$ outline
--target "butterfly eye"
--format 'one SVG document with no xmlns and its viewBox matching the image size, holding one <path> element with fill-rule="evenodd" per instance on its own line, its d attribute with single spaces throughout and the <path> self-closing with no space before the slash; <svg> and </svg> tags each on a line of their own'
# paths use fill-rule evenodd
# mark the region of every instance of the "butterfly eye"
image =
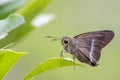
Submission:
<svg viewBox="0 0 120 80">
<path fill-rule="evenodd" d="M 68 44 L 69 42 L 69 40 L 65 39 L 64 42 L 64 44 Z"/>
</svg>

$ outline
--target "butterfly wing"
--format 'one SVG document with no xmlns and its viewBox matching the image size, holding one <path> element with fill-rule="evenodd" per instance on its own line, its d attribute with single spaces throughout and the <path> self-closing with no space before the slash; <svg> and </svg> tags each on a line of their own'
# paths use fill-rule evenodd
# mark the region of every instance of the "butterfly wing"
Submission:
<svg viewBox="0 0 120 80">
<path fill-rule="evenodd" d="M 104 31 L 99 31 L 84 33 L 73 37 L 76 41 L 76 51 L 77 55 L 76 58 L 82 62 L 89 64 L 92 66 L 96 66 L 98 61 L 100 58 L 101 53 L 101 49 L 105 47 L 113 38 L 114 36 L 114 32 L 109 30 L 102 30 Z"/>
</svg>

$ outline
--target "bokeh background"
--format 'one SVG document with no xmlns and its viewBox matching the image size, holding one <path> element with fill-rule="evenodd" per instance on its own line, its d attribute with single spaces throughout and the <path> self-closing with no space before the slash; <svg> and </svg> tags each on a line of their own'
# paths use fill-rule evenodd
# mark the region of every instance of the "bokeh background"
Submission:
<svg viewBox="0 0 120 80">
<path fill-rule="evenodd" d="M 120 80 L 120 52 L 119 47 L 120 49 L 120 0 L 53 0 L 46 8 L 42 13 L 43 14 L 47 14 L 51 13 L 54 14 L 54 20 L 49 23 L 48 24 L 41 27 L 33 30 L 26 36 L 15 45 L 11 47 L 10 48 L 16 51 L 23 51 L 30 52 L 20 60 L 7 75 L 4 80 L 22 80 L 25 74 L 34 66 L 38 63 L 40 63 L 47 59 L 55 57 L 59 57 L 59 52 L 63 49 L 61 45 L 60 41 L 56 41 L 52 42 L 51 39 L 48 39 L 44 37 L 46 36 L 54 36 L 56 37 L 71 36 L 71 37 L 85 32 L 103 30 L 111 30 L 115 32 L 115 36 L 111 43 L 110 43 L 102 50 L 102 54 L 101 58 L 99 62 L 99 66 L 97 67 L 92 67 L 86 64 L 80 63 L 86 67 L 82 68 L 84 67 L 76 67 L 75 71 L 74 69 L 73 71 L 73 66 L 69 67 L 65 67 L 49 71 L 42 74 L 37 77 L 36 80 L 87 80 Z M 67 57 L 71 56 L 68 54 L 66 54 L 66 58 Z"/>
</svg>

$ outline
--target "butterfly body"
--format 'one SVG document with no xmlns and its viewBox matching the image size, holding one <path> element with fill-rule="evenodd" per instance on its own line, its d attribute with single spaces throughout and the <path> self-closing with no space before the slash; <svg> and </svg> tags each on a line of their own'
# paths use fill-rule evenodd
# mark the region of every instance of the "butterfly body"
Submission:
<svg viewBox="0 0 120 80">
<path fill-rule="evenodd" d="M 61 42 L 63 46 L 65 51 L 73 55 L 73 56 L 74 61 L 76 57 L 79 61 L 80 61 L 84 63 L 86 63 L 92 66 L 97 66 L 98 64 L 99 58 L 100 60 L 101 52 L 102 48 L 103 48 L 112 40 L 114 36 L 114 32 L 109 30 L 104 30 L 102 31 L 97 31 L 84 33 L 73 37 L 74 38 L 67 37 L 63 37 L 61 41 Z"/>
</svg>

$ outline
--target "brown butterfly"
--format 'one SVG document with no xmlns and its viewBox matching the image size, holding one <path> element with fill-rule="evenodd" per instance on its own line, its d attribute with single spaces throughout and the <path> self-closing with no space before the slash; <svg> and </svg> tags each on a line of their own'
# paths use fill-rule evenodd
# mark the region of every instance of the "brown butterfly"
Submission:
<svg viewBox="0 0 120 80">
<path fill-rule="evenodd" d="M 74 62 L 76 57 L 80 62 L 86 63 L 92 66 L 97 66 L 98 64 L 99 58 L 100 60 L 101 52 L 102 48 L 103 48 L 112 40 L 114 36 L 114 32 L 109 30 L 103 30 L 101 31 L 88 32 L 86 33 L 80 34 L 76 36 L 72 37 L 74 38 L 67 37 L 63 37 L 61 41 L 62 46 L 63 44 L 64 49 L 61 53 L 60 56 L 63 57 L 64 57 L 63 53 L 66 52 L 67 52 L 73 55 L 73 58 Z"/>
</svg>

